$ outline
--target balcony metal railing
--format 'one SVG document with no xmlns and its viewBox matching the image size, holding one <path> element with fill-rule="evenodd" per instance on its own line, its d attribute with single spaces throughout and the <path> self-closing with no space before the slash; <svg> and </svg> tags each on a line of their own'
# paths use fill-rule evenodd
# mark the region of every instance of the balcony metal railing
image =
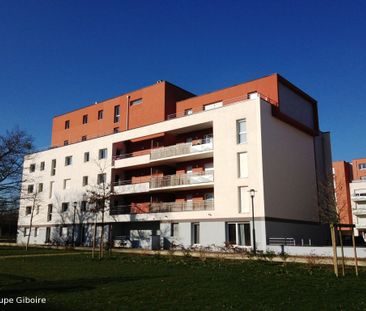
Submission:
<svg viewBox="0 0 366 311">
<path fill-rule="evenodd" d="M 110 207 L 110 215 L 133 214 L 159 213 L 173 212 L 196 211 L 214 210 L 214 200 L 201 200 L 203 201 L 199 201 L 167 202 L 159 202 L 142 204 L 124 205 L 118 205 Z"/>
<path fill-rule="evenodd" d="M 165 202 L 151 203 L 150 208 L 150 213 L 173 212 L 194 211 L 213 210 L 214 206 L 214 200 L 204 200 L 202 201 L 197 201 L 169 202 Z"/>
<path fill-rule="evenodd" d="M 202 172 L 196 173 L 180 174 L 163 176 L 155 177 L 151 177 L 150 184 L 150 188 L 154 189 L 157 188 L 171 187 L 185 185 L 191 185 L 196 184 L 213 182 L 214 178 L 214 171 L 204 171 Z"/>
<path fill-rule="evenodd" d="M 188 154 L 199 152 L 208 151 L 213 149 L 213 141 L 212 137 L 210 137 L 193 142 L 177 144 L 172 146 L 157 148 L 151 150 L 150 159 L 155 160 L 163 158 L 171 157 Z"/>
<path fill-rule="evenodd" d="M 146 176 L 134 178 L 133 180 L 125 180 L 117 181 L 113 183 L 115 192 L 118 194 L 140 192 L 146 192 L 151 189 L 155 189 L 178 186 L 191 185 L 206 183 L 210 183 L 214 181 L 214 173 L 213 169 L 208 171 L 198 172 L 194 173 L 182 174 L 178 174 L 162 176 Z"/>
<path fill-rule="evenodd" d="M 353 201 L 357 202 L 362 201 L 366 201 L 366 193 L 356 193 L 352 195 L 351 198 Z"/>
<path fill-rule="evenodd" d="M 150 159 L 153 160 L 169 157 L 176 156 L 193 153 L 207 151 L 213 149 L 213 137 L 197 140 L 193 142 L 183 143 L 165 147 L 160 147 L 149 150 L 143 150 L 143 152 L 139 152 L 127 153 L 113 156 L 113 160 L 119 160 L 138 156 L 143 155 L 150 154 Z"/>
</svg>

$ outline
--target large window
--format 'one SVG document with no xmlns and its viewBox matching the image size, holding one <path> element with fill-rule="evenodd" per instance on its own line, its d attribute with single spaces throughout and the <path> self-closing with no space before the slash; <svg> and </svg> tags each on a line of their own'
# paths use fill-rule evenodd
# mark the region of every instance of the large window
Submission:
<svg viewBox="0 0 366 311">
<path fill-rule="evenodd" d="M 84 152 L 84 162 L 89 162 L 90 156 L 89 152 Z"/>
<path fill-rule="evenodd" d="M 67 190 L 65 189 L 70 189 L 71 185 L 71 179 L 64 179 L 63 188 L 63 189 Z"/>
<path fill-rule="evenodd" d="M 243 144 L 247 142 L 247 137 L 246 120 L 244 119 L 239 119 L 241 120 L 237 120 L 237 143 L 239 144 Z"/>
<path fill-rule="evenodd" d="M 70 120 L 66 120 L 65 123 L 65 129 L 69 129 L 70 127 Z"/>
<path fill-rule="evenodd" d="M 170 233 L 171 237 L 177 237 L 178 235 L 178 230 L 179 224 L 177 223 L 171 223 L 171 231 Z"/>
<path fill-rule="evenodd" d="M 89 123 L 88 122 L 88 115 L 86 114 L 87 115 L 83 115 L 82 123 L 85 124 Z"/>
<path fill-rule="evenodd" d="M 249 213 L 249 204 L 248 187 L 244 186 L 240 186 L 242 187 L 239 187 L 239 212 L 242 213 Z"/>
<path fill-rule="evenodd" d="M 48 204 L 47 220 L 48 222 L 52 220 L 52 214 L 53 206 L 52 204 Z"/>
<path fill-rule="evenodd" d="M 68 210 L 69 206 L 69 202 L 63 202 L 62 205 L 62 212 L 66 212 Z"/>
<path fill-rule="evenodd" d="M 68 166 L 72 164 L 72 156 L 69 156 L 65 157 L 65 166 Z"/>
<path fill-rule="evenodd" d="M 247 178 L 248 176 L 248 154 L 245 152 L 243 152 L 238 154 L 239 178 Z"/>
<path fill-rule="evenodd" d="M 98 113 L 98 120 L 104 119 L 103 118 L 103 110 L 99 110 Z"/>
<path fill-rule="evenodd" d="M 35 164 L 31 164 L 29 169 L 30 173 L 31 173 L 35 172 L 36 166 Z"/>
<path fill-rule="evenodd" d="M 358 165 L 360 170 L 366 170 L 366 163 L 361 163 Z"/>
<path fill-rule="evenodd" d="M 40 164 L 40 169 L 42 172 L 45 168 L 45 163 L 43 160 Z"/>
<path fill-rule="evenodd" d="M 88 176 L 83 176 L 82 184 L 83 186 L 87 186 L 88 184 Z"/>
<path fill-rule="evenodd" d="M 51 163 L 51 176 L 54 176 L 56 173 L 56 159 L 53 159 Z"/>
<path fill-rule="evenodd" d="M 250 228 L 250 224 L 248 223 L 227 223 L 226 228 L 226 233 L 227 239 L 226 237 L 227 242 L 233 245 L 249 246 L 251 245 Z"/>
<path fill-rule="evenodd" d="M 199 244 L 200 242 L 200 227 L 199 223 L 192 223 L 191 227 L 192 235 L 192 244 Z"/>
<path fill-rule="evenodd" d="M 107 148 L 103 148 L 105 149 L 100 149 L 99 152 L 99 159 L 103 159 L 107 158 Z"/>
<path fill-rule="evenodd" d="M 116 106 L 114 106 L 114 123 L 116 123 L 120 121 L 120 106 L 118 105 Z"/>
<path fill-rule="evenodd" d="M 34 189 L 34 185 L 28 185 L 28 194 L 29 194 L 33 193 Z"/>
<path fill-rule="evenodd" d="M 103 174 L 98 174 L 97 177 L 97 182 L 98 184 L 102 184 L 106 182 L 106 173 L 101 173 Z"/>
</svg>

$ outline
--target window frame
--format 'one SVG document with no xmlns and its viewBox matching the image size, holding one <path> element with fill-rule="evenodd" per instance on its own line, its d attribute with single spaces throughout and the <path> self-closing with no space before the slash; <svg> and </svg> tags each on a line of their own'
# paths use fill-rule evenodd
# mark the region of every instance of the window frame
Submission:
<svg viewBox="0 0 366 311">
<path fill-rule="evenodd" d="M 236 132 L 237 144 L 246 144 L 248 140 L 247 135 L 247 122 L 246 118 L 244 118 L 236 120 Z M 240 124 L 244 124 L 245 128 L 245 130 L 243 131 L 240 130 Z M 241 141 L 242 136 L 243 137 L 245 138 L 244 141 Z"/>
</svg>

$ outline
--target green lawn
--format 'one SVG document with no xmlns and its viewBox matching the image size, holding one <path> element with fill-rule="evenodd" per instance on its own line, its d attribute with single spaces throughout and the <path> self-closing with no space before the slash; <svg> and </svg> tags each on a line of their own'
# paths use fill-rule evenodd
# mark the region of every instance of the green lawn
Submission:
<svg viewBox="0 0 366 311">
<path fill-rule="evenodd" d="M 25 255 L 42 254 L 46 254 L 63 253 L 68 252 L 63 248 L 56 249 L 52 248 L 34 247 L 30 247 L 26 252 L 25 247 L 15 246 L 0 246 L 0 257 L 5 256 Z"/>
<path fill-rule="evenodd" d="M 46 310 L 262 310 L 366 310 L 366 296 L 364 290 L 366 282 L 366 271 L 362 268 L 357 279 L 350 270 L 345 278 L 336 279 L 330 267 L 313 267 L 305 265 L 289 264 L 285 265 L 268 262 L 254 261 L 227 261 L 216 259 L 205 260 L 189 258 L 116 254 L 101 261 L 91 259 L 89 254 L 77 254 L 65 256 L 12 258 L 0 259 L 0 297 L 35 296 L 47 298 Z"/>
</svg>

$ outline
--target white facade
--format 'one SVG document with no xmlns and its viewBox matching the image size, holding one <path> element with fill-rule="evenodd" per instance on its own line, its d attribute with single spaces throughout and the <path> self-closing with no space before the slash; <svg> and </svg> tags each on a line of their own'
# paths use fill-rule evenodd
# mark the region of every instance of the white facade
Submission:
<svg viewBox="0 0 366 311">
<path fill-rule="evenodd" d="M 254 205 L 255 215 L 256 243 L 258 248 L 265 249 L 269 238 L 318 239 L 317 225 L 318 220 L 314 137 L 272 116 L 270 104 L 257 97 L 221 107 L 150 125 L 33 154 L 26 158 L 24 164 L 24 175 L 27 181 L 22 185 L 27 193 L 29 185 L 34 185 L 33 192 L 40 189 L 34 214 L 30 242 L 38 245 L 55 239 L 63 241 L 71 237 L 73 230 L 83 244 L 90 245 L 94 222 L 101 223 L 101 214 L 97 220 L 89 208 L 81 212 L 81 202 L 86 200 L 86 190 L 98 183 L 98 174 L 105 173 L 107 182 L 111 183 L 113 169 L 147 167 L 153 164 L 166 164 L 191 160 L 213 158 L 213 166 L 200 175 L 188 175 L 189 179 L 178 185 L 171 182 L 163 187 L 160 183 L 145 182 L 115 186 L 115 192 L 121 194 L 151 193 L 161 190 L 177 193 L 182 190 L 213 188 L 214 197 L 208 197 L 204 207 L 194 210 L 188 201 L 180 211 L 174 210 L 174 204 L 159 205 L 157 212 L 111 215 L 105 212 L 105 223 L 112 224 L 112 234 L 115 245 L 128 244 L 138 240 L 141 247 L 151 247 L 151 235 L 158 234 L 163 239 L 162 244 L 172 242 L 186 246 L 194 244 L 207 245 L 223 245 L 230 235 L 236 234 L 236 244 L 253 245 L 250 189 L 255 189 Z M 212 128 L 213 138 L 201 144 L 170 147 L 139 156 L 113 158 L 113 144 L 162 132 L 175 133 L 194 131 L 208 128 Z M 18 243 L 26 242 L 31 217 L 29 213 L 32 202 L 29 198 L 22 200 L 19 212 L 19 225 Z M 245 121 L 245 127 L 238 132 L 238 120 Z M 56 172 L 51 176 L 52 160 L 56 160 Z M 102 149 L 107 149 L 105 160 L 99 158 Z M 35 172 L 29 173 L 30 164 L 36 164 Z M 85 152 L 89 152 L 89 161 L 85 162 Z M 45 163 L 44 170 L 40 170 L 41 162 Z M 172 153 L 173 148 L 184 151 Z M 83 186 L 87 177 L 88 185 Z M 238 143 L 239 135 L 242 143 Z M 125 241 L 127 234 L 129 242 Z M 246 242 L 241 241 L 245 236 Z"/>
<path fill-rule="evenodd" d="M 353 181 L 350 185 L 350 190 L 351 202 L 352 210 L 353 224 L 355 224 L 355 232 L 356 236 L 361 235 L 366 241 L 366 181 L 361 180 L 359 181 Z"/>
</svg>

